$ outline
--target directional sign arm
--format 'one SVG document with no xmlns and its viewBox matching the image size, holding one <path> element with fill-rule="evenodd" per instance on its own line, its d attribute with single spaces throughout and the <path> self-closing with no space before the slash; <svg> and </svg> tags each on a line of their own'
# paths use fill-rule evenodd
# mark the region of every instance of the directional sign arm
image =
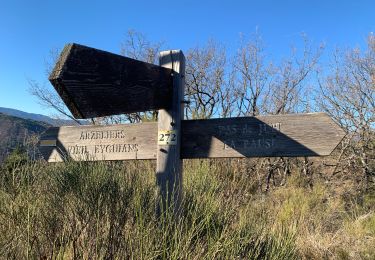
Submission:
<svg viewBox="0 0 375 260">
<path fill-rule="evenodd" d="M 181 149 L 183 158 L 219 158 L 242 157 L 282 157 L 317 156 L 329 155 L 340 142 L 346 133 L 325 113 L 309 113 L 307 114 L 298 114 L 267 116 L 251 117 L 228 118 L 204 120 L 193 120 L 183 121 L 182 145 Z"/>
<path fill-rule="evenodd" d="M 125 113 L 138 112 L 170 107 L 172 95 L 172 70 L 155 65 L 118 55 L 73 43 L 65 46 L 49 78 L 50 81 L 65 103 L 75 118 L 88 118 L 105 116 Z"/>
<path fill-rule="evenodd" d="M 200 120 L 190 120 L 182 121 L 181 151 L 181 158 L 223 158 L 246 157 L 275 157 L 316 156 L 329 155 L 341 141 L 345 133 L 329 116 L 323 113 L 232 118 Z M 156 159 L 158 126 L 156 122 L 152 123 L 103 126 L 82 126 L 51 128 L 41 137 L 40 150 L 47 161 L 62 161 L 66 155 L 75 160 L 118 160 L 141 159 Z"/>
</svg>

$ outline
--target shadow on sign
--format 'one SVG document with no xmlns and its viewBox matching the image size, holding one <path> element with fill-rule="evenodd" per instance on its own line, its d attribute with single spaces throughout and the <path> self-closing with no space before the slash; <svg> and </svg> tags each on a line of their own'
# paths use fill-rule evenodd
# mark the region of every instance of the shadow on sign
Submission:
<svg viewBox="0 0 375 260">
<path fill-rule="evenodd" d="M 345 132 L 324 113 L 307 114 L 278 116 L 247 117 L 203 120 L 188 120 L 182 121 L 181 154 L 181 159 L 198 158 L 225 158 L 248 157 L 282 157 L 315 156 L 329 155 L 345 135 Z M 69 158 L 68 153 L 77 159 L 92 160 L 118 160 L 141 159 L 155 159 L 156 150 L 157 122 L 131 125 L 125 125 L 101 126 L 103 131 L 113 131 L 122 128 L 128 139 L 124 142 L 129 144 L 136 143 L 138 151 L 134 154 L 130 147 L 124 153 L 120 152 L 116 154 L 110 153 L 94 158 L 85 158 L 85 149 L 95 155 L 100 153 L 92 152 L 94 141 L 86 142 L 78 139 L 83 127 L 55 128 L 49 128 L 42 137 L 40 150 L 47 161 L 60 161 Z M 113 144 L 121 144 L 120 140 L 112 139 L 107 142 Z M 97 131 L 98 126 L 85 126 L 85 128 L 92 128 Z"/>
<path fill-rule="evenodd" d="M 202 120 L 190 120 L 182 122 L 182 158 L 220 158 L 243 157 L 276 157 L 283 156 L 287 157 L 306 156 L 318 156 L 330 154 L 339 142 L 342 137 L 338 138 L 336 129 L 329 129 L 330 125 L 324 124 L 326 133 L 322 134 L 322 122 L 316 119 L 327 115 L 321 114 L 308 114 L 308 118 L 301 118 L 301 115 L 284 116 L 266 116 L 261 119 L 254 117 L 245 117 L 218 119 Z"/>
</svg>

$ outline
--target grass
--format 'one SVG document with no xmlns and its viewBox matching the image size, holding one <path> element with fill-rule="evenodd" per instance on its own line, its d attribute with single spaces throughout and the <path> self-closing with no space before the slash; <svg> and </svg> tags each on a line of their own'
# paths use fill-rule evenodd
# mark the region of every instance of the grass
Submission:
<svg viewBox="0 0 375 260">
<path fill-rule="evenodd" d="M 175 220 L 172 208 L 166 209 L 166 213 L 159 216 L 155 214 L 159 200 L 155 186 L 154 163 L 149 161 L 76 163 L 52 164 L 14 160 L 3 165 L 0 176 L 0 258 L 9 259 L 375 259 L 375 214 L 374 195 L 370 193 L 339 194 L 328 185 L 318 179 L 311 189 L 301 184 L 301 177 L 295 173 L 288 180 L 287 185 L 273 188 L 267 194 L 258 190 L 257 178 L 250 172 L 233 167 L 233 161 L 184 161 L 184 192 L 181 215 Z"/>
</svg>

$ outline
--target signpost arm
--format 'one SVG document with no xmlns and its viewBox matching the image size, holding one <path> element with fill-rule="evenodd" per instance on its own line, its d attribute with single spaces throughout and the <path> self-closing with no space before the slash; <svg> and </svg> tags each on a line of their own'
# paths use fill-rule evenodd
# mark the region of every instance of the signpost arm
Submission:
<svg viewBox="0 0 375 260">
<path fill-rule="evenodd" d="M 185 60 L 184 54 L 179 50 L 174 50 L 170 51 L 164 51 L 160 53 L 159 64 L 164 67 L 173 69 L 173 81 L 172 104 L 170 109 L 160 109 L 158 115 L 158 133 L 157 164 L 156 175 L 157 183 L 163 203 L 163 209 L 165 210 L 168 205 L 174 204 L 175 213 L 178 213 L 182 196 L 182 161 L 180 156 L 181 138 L 181 121 L 183 118 L 183 104 L 182 102 L 184 94 Z M 158 210 L 158 214 L 161 214 L 159 206 Z"/>
</svg>

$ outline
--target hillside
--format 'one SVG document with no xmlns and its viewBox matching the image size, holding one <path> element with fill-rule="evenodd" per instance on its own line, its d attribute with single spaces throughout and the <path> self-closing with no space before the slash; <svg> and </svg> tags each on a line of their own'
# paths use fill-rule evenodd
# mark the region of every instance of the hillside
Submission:
<svg viewBox="0 0 375 260">
<path fill-rule="evenodd" d="M 25 112 L 20 110 L 10 108 L 0 107 L 0 113 L 7 115 L 25 119 L 29 119 L 32 120 L 46 123 L 53 126 L 73 125 L 77 125 L 77 123 L 72 120 L 59 119 L 55 119 L 44 115 L 32 113 Z"/>
<path fill-rule="evenodd" d="M 46 123 L 7 115 L 0 113 L 0 162 L 4 159 L 7 154 L 11 151 L 18 145 L 22 145 L 29 146 L 36 143 L 36 137 L 47 129 L 50 125 Z"/>
</svg>

